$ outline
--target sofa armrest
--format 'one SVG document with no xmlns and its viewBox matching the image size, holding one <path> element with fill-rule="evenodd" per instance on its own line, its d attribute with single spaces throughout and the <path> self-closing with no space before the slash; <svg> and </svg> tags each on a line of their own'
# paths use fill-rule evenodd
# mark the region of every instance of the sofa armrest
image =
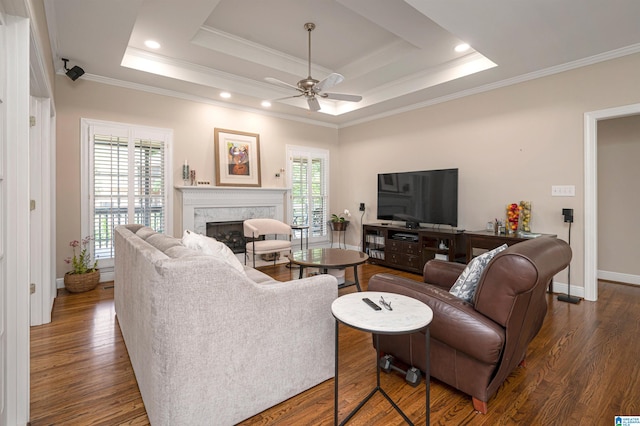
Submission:
<svg viewBox="0 0 640 426">
<path fill-rule="evenodd" d="M 430 326 L 431 337 L 476 359 L 489 364 L 496 364 L 500 358 L 505 339 L 504 329 L 498 324 L 476 311 L 472 305 L 438 287 L 390 274 L 376 274 L 369 280 L 368 291 L 380 291 L 400 294 L 417 299 L 428 305 L 433 311 L 433 319 Z"/>
<path fill-rule="evenodd" d="M 448 291 L 453 285 L 466 266 L 466 265 L 454 262 L 432 259 L 425 264 L 423 271 L 423 281 L 426 283 L 432 284 L 442 288 Z"/>
</svg>

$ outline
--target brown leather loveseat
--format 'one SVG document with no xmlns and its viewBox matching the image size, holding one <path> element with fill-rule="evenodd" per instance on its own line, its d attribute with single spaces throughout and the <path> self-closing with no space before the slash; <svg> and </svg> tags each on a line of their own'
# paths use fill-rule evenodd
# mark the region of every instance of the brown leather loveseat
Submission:
<svg viewBox="0 0 640 426">
<path fill-rule="evenodd" d="M 556 238 L 541 237 L 513 245 L 495 256 L 487 265 L 481 276 L 475 295 L 470 303 L 450 294 L 449 290 L 463 270 L 465 265 L 432 259 L 425 265 L 423 277 L 424 283 L 388 274 L 378 274 L 369 279 L 368 290 L 403 294 L 421 300 L 433 309 L 433 320 L 430 327 L 430 368 L 431 376 L 456 388 L 472 397 L 474 409 L 487 413 L 487 402 L 514 369 L 524 361 L 528 345 L 540 330 L 547 310 L 546 290 L 555 274 L 568 267 L 572 254 L 569 244 Z M 380 351 L 424 372 L 425 333 L 420 332 L 409 335 L 380 335 Z"/>
</svg>

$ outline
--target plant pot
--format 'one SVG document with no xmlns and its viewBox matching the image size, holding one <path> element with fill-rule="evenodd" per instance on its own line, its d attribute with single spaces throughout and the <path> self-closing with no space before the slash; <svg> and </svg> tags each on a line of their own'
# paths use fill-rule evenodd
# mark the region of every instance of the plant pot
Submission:
<svg viewBox="0 0 640 426">
<path fill-rule="evenodd" d="M 82 274 L 76 274 L 66 273 L 64 277 L 64 281 L 65 287 L 69 292 L 76 293 L 84 292 L 92 290 L 98 285 L 100 277 L 100 270 L 95 271 Z"/>
<path fill-rule="evenodd" d="M 349 225 L 349 221 L 344 221 L 342 222 L 329 222 L 331 223 L 331 227 L 333 231 L 345 231 L 348 225 Z"/>
</svg>

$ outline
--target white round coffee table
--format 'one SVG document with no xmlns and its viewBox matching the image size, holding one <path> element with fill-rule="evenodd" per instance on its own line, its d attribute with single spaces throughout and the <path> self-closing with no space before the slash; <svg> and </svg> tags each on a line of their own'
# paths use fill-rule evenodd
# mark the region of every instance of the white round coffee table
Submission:
<svg viewBox="0 0 640 426">
<path fill-rule="evenodd" d="M 339 322 L 353 328 L 374 334 L 376 350 L 377 385 L 340 424 L 345 424 L 378 391 L 386 398 L 407 423 L 413 424 L 396 404 L 380 386 L 379 344 L 378 339 L 378 334 L 407 334 L 425 329 L 426 349 L 425 353 L 426 359 L 425 383 L 426 389 L 426 425 L 430 423 L 430 409 L 429 405 L 430 393 L 429 350 L 429 326 L 433 317 L 433 312 L 426 304 L 418 300 L 400 294 L 381 292 L 371 292 L 367 291 L 347 294 L 336 299 L 331 306 L 333 316 L 336 320 L 335 341 L 335 377 L 334 424 L 338 425 L 338 352 L 339 342 L 338 338 Z M 381 309 L 375 310 L 362 300 L 367 297 Z M 387 309 L 381 302 L 381 297 L 390 304 L 391 310 Z"/>
</svg>

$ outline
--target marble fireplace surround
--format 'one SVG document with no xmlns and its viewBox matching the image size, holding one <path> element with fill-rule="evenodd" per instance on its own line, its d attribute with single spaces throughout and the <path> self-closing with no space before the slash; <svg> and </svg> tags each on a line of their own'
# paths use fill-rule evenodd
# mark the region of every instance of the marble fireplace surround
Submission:
<svg viewBox="0 0 640 426">
<path fill-rule="evenodd" d="M 253 218 L 274 218 L 285 222 L 285 200 L 288 190 L 284 188 L 257 188 L 198 186 L 180 186 L 175 188 L 181 193 L 182 211 L 182 231 L 188 229 L 206 236 L 206 222 L 212 222 L 238 221 Z"/>
</svg>

